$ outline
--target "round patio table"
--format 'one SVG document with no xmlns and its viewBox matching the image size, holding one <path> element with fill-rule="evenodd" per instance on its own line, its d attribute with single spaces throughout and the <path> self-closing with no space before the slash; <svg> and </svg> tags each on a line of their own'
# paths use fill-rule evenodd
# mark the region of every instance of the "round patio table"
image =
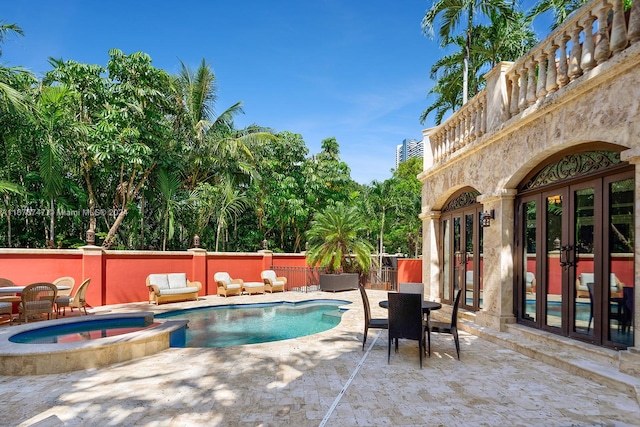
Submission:
<svg viewBox="0 0 640 427">
<path fill-rule="evenodd" d="M 431 301 L 424 301 L 423 299 L 422 303 L 422 307 L 423 313 L 427 314 L 428 315 L 429 314 L 431 310 L 437 310 L 441 308 L 442 306 L 440 303 Z M 380 307 L 388 309 L 388 300 L 383 300 L 378 303 Z"/>
</svg>

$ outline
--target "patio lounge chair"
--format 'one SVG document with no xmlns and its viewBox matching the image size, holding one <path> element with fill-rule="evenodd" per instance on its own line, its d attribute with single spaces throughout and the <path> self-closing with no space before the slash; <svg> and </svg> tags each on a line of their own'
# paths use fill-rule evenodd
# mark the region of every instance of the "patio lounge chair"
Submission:
<svg viewBox="0 0 640 427">
<path fill-rule="evenodd" d="M 239 295 L 242 293 L 244 282 L 242 279 L 231 279 L 230 275 L 226 272 L 218 272 L 214 274 L 214 279 L 218 285 L 217 292 L 218 295 L 226 297 L 230 295 Z"/>
<path fill-rule="evenodd" d="M 54 314 L 54 305 L 57 294 L 57 287 L 51 283 L 43 282 L 39 282 L 28 285 L 21 291 L 21 301 L 19 305 L 19 315 L 20 319 L 27 323 L 30 316 L 46 314 L 48 319 L 52 318 Z"/>
<path fill-rule="evenodd" d="M 74 307 L 79 309 L 82 315 L 82 309 L 84 309 L 84 314 L 87 315 L 86 305 L 86 292 L 91 279 L 89 278 L 84 280 L 78 288 L 73 296 L 67 295 L 58 296 L 55 301 L 58 315 L 59 315 L 61 307 L 63 310 L 63 316 L 66 315 L 66 307 L 70 307 L 72 312 Z"/>
<path fill-rule="evenodd" d="M 363 351 L 366 343 L 369 328 L 376 329 L 388 329 L 388 319 L 384 318 L 372 318 L 371 313 L 370 304 L 364 286 L 360 285 L 359 284 L 359 288 L 361 295 L 363 303 L 363 308 L 365 320 L 364 324 L 363 343 Z"/>
<path fill-rule="evenodd" d="M 284 292 L 287 281 L 287 277 L 277 277 L 275 271 L 271 270 L 265 270 L 261 272 L 261 278 L 263 279 L 265 286 L 265 290 L 271 293 L 276 292 Z"/>
</svg>

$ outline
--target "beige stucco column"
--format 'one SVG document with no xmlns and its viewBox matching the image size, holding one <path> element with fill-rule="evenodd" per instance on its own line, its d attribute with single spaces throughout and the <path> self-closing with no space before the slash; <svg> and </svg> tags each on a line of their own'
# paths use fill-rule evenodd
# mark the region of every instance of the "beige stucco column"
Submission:
<svg viewBox="0 0 640 427">
<path fill-rule="evenodd" d="M 483 204 L 483 211 L 487 212 L 494 211 L 495 219 L 490 221 L 490 226 L 483 229 L 483 299 L 482 310 L 476 314 L 476 323 L 497 330 L 505 330 L 505 324 L 515 322 L 513 311 L 513 269 L 514 215 L 514 201 L 516 190 L 505 190 L 499 194 L 478 196 L 477 201 Z"/>
<path fill-rule="evenodd" d="M 640 148 L 635 148 L 621 152 L 621 159 L 635 165 L 635 199 L 634 214 L 635 218 L 634 269 L 635 273 L 634 282 L 634 302 L 633 313 L 634 347 L 630 347 L 625 351 L 619 352 L 620 364 L 620 371 L 631 375 L 640 376 L 640 309 L 640 242 L 638 238 L 640 232 Z"/>
<path fill-rule="evenodd" d="M 440 301 L 439 286 L 439 275 L 440 267 L 439 256 L 438 239 L 440 223 L 440 211 L 433 211 L 419 215 L 423 224 L 423 243 L 422 280 L 425 285 L 425 299 Z"/>
</svg>

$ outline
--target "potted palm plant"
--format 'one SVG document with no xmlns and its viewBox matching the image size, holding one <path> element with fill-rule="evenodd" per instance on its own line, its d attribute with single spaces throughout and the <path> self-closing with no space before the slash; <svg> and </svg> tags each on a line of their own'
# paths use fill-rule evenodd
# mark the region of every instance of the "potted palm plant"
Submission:
<svg viewBox="0 0 640 427">
<path fill-rule="evenodd" d="M 371 265 L 371 254 L 373 247 L 363 236 L 366 229 L 360 216 L 354 207 L 348 207 L 341 204 L 337 204 L 328 207 L 323 211 L 316 214 L 307 233 L 309 247 L 306 253 L 307 263 L 313 266 L 318 266 L 325 269 L 325 273 L 320 275 L 320 289 L 329 291 L 357 289 L 359 274 L 367 274 Z"/>
</svg>

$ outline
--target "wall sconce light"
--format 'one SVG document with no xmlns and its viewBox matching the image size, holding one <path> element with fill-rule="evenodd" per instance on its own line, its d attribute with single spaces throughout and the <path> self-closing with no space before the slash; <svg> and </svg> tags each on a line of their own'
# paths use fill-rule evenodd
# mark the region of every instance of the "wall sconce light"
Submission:
<svg viewBox="0 0 640 427">
<path fill-rule="evenodd" d="M 485 227 L 490 227 L 491 223 L 489 222 L 493 219 L 495 219 L 495 212 L 492 208 L 492 210 L 481 213 L 481 218 L 482 226 Z"/>
<path fill-rule="evenodd" d="M 262 246 L 264 250 L 267 250 L 268 246 L 268 242 L 265 238 L 262 242 Z"/>
</svg>

